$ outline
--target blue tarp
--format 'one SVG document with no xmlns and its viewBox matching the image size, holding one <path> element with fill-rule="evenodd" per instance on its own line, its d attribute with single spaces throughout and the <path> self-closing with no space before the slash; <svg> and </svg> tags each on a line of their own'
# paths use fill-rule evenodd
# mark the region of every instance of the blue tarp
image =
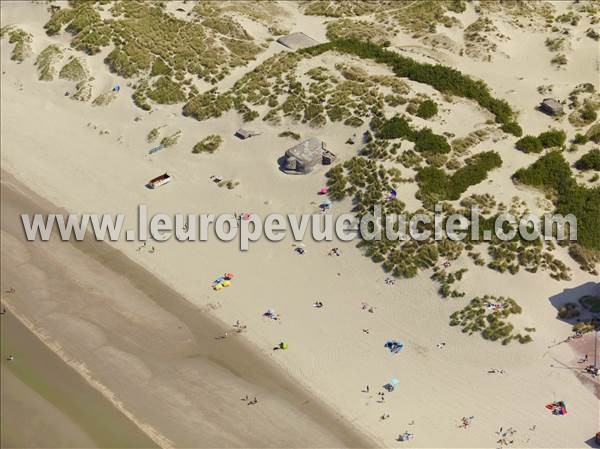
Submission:
<svg viewBox="0 0 600 449">
<path fill-rule="evenodd" d="M 149 150 L 148 154 L 153 154 L 158 152 L 164 149 L 165 148 L 163 144 L 160 145 Z"/>
</svg>

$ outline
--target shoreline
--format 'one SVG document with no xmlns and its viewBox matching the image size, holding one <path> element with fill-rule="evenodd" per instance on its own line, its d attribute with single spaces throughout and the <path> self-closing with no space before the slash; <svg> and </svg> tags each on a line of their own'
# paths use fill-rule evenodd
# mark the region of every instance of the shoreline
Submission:
<svg viewBox="0 0 600 449">
<path fill-rule="evenodd" d="M 41 334 L 25 318 L 14 314 L 11 306 L 7 305 L 8 312 L 2 318 L 2 394 L 7 418 L 12 418 L 8 424 L 3 420 L 2 447 L 24 447 L 40 445 L 51 447 L 129 447 L 133 448 L 160 447 L 161 439 L 150 436 L 106 396 L 100 385 L 91 385 L 92 379 L 87 377 Z M 31 416 L 38 430 L 27 435 L 19 431 L 19 417 Z M 15 355 L 15 363 L 5 361 L 8 354 Z M 48 372 L 53 381 L 49 382 L 43 377 Z M 19 408 L 17 412 L 8 412 L 9 408 Z M 41 433 L 43 439 L 36 442 Z M 54 431 L 54 435 L 49 435 L 49 431 Z"/>
<path fill-rule="evenodd" d="M 127 278 L 132 286 L 143 291 L 148 298 L 168 313 L 178 316 L 192 331 L 197 342 L 202 342 L 194 357 L 202 357 L 238 378 L 272 392 L 276 391 L 287 405 L 306 415 L 310 421 L 338 438 L 340 442 L 351 447 L 367 447 L 373 444 L 366 436 L 361 435 L 344 422 L 320 400 L 291 381 L 287 375 L 242 339 L 235 339 L 235 343 L 227 341 L 228 350 L 224 351 L 214 336 L 221 334 L 225 327 L 213 317 L 207 315 L 146 270 L 115 249 L 104 243 L 87 239 L 81 242 L 69 242 L 68 246 L 115 273 L 128 273 Z M 123 413 L 157 444 L 162 447 L 170 447 L 174 444 L 156 429 L 138 420 L 134 414 L 127 411 L 127 406 L 116 400 L 113 393 L 100 382 L 94 380 L 94 372 L 62 352 L 61 344 L 49 342 L 52 337 L 39 330 L 7 297 L 2 301 L 10 311 L 49 348 L 70 366 L 76 369 L 96 390 L 100 391 Z M 34 207 L 37 212 L 46 213 L 52 208 L 47 201 L 21 184 L 11 174 L 2 171 L 3 232 L 7 230 L 7 208 L 15 207 L 15 203 L 20 204 L 19 214 Z M 32 246 L 40 246 L 39 241 Z M 60 245 L 66 242 L 54 242 Z"/>
</svg>

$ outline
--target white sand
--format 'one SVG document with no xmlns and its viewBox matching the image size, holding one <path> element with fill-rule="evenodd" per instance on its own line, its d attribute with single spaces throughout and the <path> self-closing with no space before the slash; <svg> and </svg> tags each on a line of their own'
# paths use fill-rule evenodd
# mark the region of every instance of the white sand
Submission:
<svg viewBox="0 0 600 449">
<path fill-rule="evenodd" d="M 597 279 L 580 271 L 563 250 L 557 252 L 574 272 L 570 282 L 554 282 L 545 273 L 504 275 L 474 266 L 464 257 L 452 266 L 470 268 L 460 286 L 470 297 L 488 293 L 515 297 L 525 312 L 515 322 L 517 327 L 535 327 L 534 342 L 526 346 L 514 343 L 506 347 L 462 334 L 447 324 L 449 314 L 465 305 L 465 300 L 441 300 L 427 270 L 413 280 L 399 280 L 394 287 L 384 285 L 385 274 L 350 244 L 306 242 L 307 254 L 301 258 L 291 251 L 289 238 L 280 243 L 256 242 L 247 253 L 240 253 L 236 242 L 225 244 L 214 239 L 201 243 L 154 243 L 156 253 L 136 252 L 136 242 L 117 242 L 113 246 L 148 269 L 194 304 L 228 324 L 240 320 L 249 327 L 244 337 L 299 382 L 334 407 L 341 416 L 384 446 L 392 446 L 398 434 L 408 429 L 417 436 L 403 447 L 495 447 L 497 428 L 516 428 L 515 447 L 583 447 L 598 429 L 598 401 L 570 370 L 550 367 L 558 362 L 571 365 L 573 354 L 566 344 L 547 349 L 570 334 L 570 326 L 556 319 L 556 309 L 548 299 L 562 291 Z M 242 122 L 234 112 L 203 122 L 179 116 L 180 106 L 166 107 L 146 115 L 132 104 L 126 81 L 107 73 L 99 57 L 92 60 L 96 83 L 121 84 L 119 97 L 106 108 L 94 108 L 62 97 L 71 84 L 63 82 L 39 83 L 30 59 L 18 66 L 9 61 L 9 48 L 2 40 L 2 167 L 40 195 L 71 212 L 118 212 L 127 214 L 125 228 L 134 226 L 138 203 L 148 204 L 151 213 L 201 212 L 314 213 L 319 199 L 315 193 L 324 183 L 324 169 L 307 176 L 286 176 L 277 170 L 276 160 L 294 142 L 276 137 L 285 126 L 273 128 L 258 120 L 252 127 L 263 134 L 243 142 L 232 136 Z M 551 67 L 542 34 L 512 32 L 512 40 L 499 45 L 511 60 L 500 57 L 490 64 L 447 54 L 452 63 L 465 72 L 484 79 L 499 97 L 505 98 L 520 111 L 519 121 L 527 133 L 538 133 L 555 123 L 533 109 L 540 99 L 535 87 L 554 83 L 561 98 L 580 82 L 597 82 L 597 44 L 585 39 L 570 53 L 567 69 L 558 71 Z M 535 211 L 539 194 L 517 188 L 510 182 L 510 174 L 536 159 L 515 150 L 513 137 L 494 143 L 490 141 L 478 145 L 472 152 L 494 149 L 501 153 L 504 165 L 473 191 L 493 193 L 499 201 L 509 202 L 517 194 Z M 34 52 L 38 52 L 52 40 L 43 34 L 43 5 L 3 5 L 3 23 L 18 23 L 34 34 Z M 449 130 L 462 137 L 486 120 L 485 115 L 471 103 L 460 100 L 449 108 L 456 114 L 445 117 L 447 124 L 433 122 L 434 131 Z M 292 128 L 307 137 L 318 133 L 344 161 L 357 149 L 343 144 L 353 131 L 339 124 L 315 131 L 295 124 Z M 167 123 L 167 131 L 184 130 L 179 144 L 148 159 L 145 137 L 150 129 Z M 215 132 L 224 137 L 223 149 L 212 155 L 193 155 L 190 148 L 201 138 Z M 174 175 L 174 183 L 153 192 L 144 188 L 145 181 L 167 170 Z M 218 293 L 210 289 L 211 280 L 224 272 L 235 272 L 234 286 Z M 307 34 L 319 40 L 324 38 L 324 18 L 312 18 L 301 27 Z M 395 392 L 386 395 L 385 404 L 376 403 L 378 388 L 395 376 L 401 381 Z M 543 406 L 555 400 L 565 400 L 570 410 L 568 416 L 554 417 Z M 235 190 L 220 189 L 207 179 L 214 174 L 242 182 Z M 401 338 L 407 346 L 401 354 L 391 357 L 382 345 L 389 338 Z M 260 314 L 271 307 L 283 315 L 280 322 L 266 321 Z M 461 416 L 476 416 L 468 430 L 456 428 Z M 326 255 L 332 246 L 340 246 L 344 256 L 332 259 Z M 282 340 L 289 342 L 290 350 L 273 352 L 272 347 Z M 415 204 L 409 185 L 401 191 L 409 205 Z M 362 300 L 376 307 L 374 315 L 360 310 Z M 503 368 L 509 373 L 503 376 L 487 374 L 489 368 Z M 560 125 L 572 138 L 574 131 L 565 119 Z M 316 299 L 326 304 L 320 311 L 311 306 Z M 286 51 L 272 42 L 269 52 Z M 388 412 L 391 418 L 381 423 L 379 416 Z M 435 347 L 441 340 L 447 343 L 442 351 Z M 360 392 L 369 383 L 371 394 Z M 337 213 L 348 205 L 335 205 Z"/>
</svg>

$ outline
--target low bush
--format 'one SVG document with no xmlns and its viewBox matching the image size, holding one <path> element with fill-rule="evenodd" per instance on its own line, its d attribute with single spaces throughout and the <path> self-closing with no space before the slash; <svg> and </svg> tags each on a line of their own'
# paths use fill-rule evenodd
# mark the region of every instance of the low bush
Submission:
<svg viewBox="0 0 600 449">
<path fill-rule="evenodd" d="M 477 155 L 465 161 L 467 165 L 459 169 L 454 174 L 449 175 L 444 171 L 438 168 L 429 166 L 420 170 L 417 176 L 421 195 L 429 196 L 434 195 L 437 200 L 456 200 L 472 185 L 478 184 L 487 178 L 487 173 L 491 170 L 501 166 L 502 161 L 498 153 L 494 151 L 488 151 Z"/>
<path fill-rule="evenodd" d="M 407 120 L 403 117 L 397 115 L 381 123 L 376 118 L 371 122 L 371 126 L 375 128 L 377 137 L 383 139 L 393 139 L 402 138 L 415 142 L 415 151 L 427 154 L 440 154 L 451 152 L 451 147 L 447 140 L 444 136 L 433 133 L 428 127 L 417 131 L 413 130 Z"/>
<path fill-rule="evenodd" d="M 209 135 L 196 144 L 193 148 L 192 153 L 200 153 L 207 152 L 212 154 L 219 149 L 222 143 L 222 138 L 218 135 Z"/>
<path fill-rule="evenodd" d="M 534 187 L 558 190 L 560 184 L 570 179 L 572 175 L 569 165 L 560 152 L 556 151 L 552 151 L 541 157 L 529 167 L 518 170 L 513 177 L 520 182 Z"/>
<path fill-rule="evenodd" d="M 528 168 L 518 170 L 512 178 L 525 184 L 552 191 L 555 196 L 556 213 L 563 215 L 573 214 L 577 220 L 577 242 L 584 248 L 596 250 L 600 250 L 600 187 L 590 188 L 578 185 L 574 179 L 568 163 L 559 151 L 551 151 L 541 157 Z"/>
<path fill-rule="evenodd" d="M 538 139 L 544 148 L 559 147 L 565 143 L 566 139 L 566 133 L 561 130 L 551 130 L 542 133 L 538 135 Z"/>
<path fill-rule="evenodd" d="M 543 146 L 537 137 L 529 135 L 527 135 L 518 140 L 515 145 L 517 149 L 526 153 L 539 153 L 543 150 Z"/>
<path fill-rule="evenodd" d="M 169 147 L 174 145 L 178 142 L 182 132 L 183 131 L 179 130 L 169 136 L 166 136 L 162 139 L 160 143 L 165 147 Z"/>
<path fill-rule="evenodd" d="M 390 119 L 384 122 L 379 128 L 376 133 L 377 137 L 384 139 L 389 139 L 406 138 L 412 141 L 413 132 L 408 122 L 404 117 L 399 116 L 395 116 Z"/>
<path fill-rule="evenodd" d="M 504 132 L 511 134 L 517 137 L 521 137 L 523 135 L 523 131 L 521 127 L 518 123 L 514 122 L 510 122 L 503 124 L 501 128 Z"/>
<path fill-rule="evenodd" d="M 600 171 L 600 149 L 596 148 L 591 150 L 580 158 L 575 164 L 576 168 L 582 170 L 593 170 Z"/>
<path fill-rule="evenodd" d="M 417 107 L 416 115 L 424 119 L 428 119 L 434 116 L 438 113 L 438 106 L 434 101 L 430 100 L 425 100 Z"/>
<path fill-rule="evenodd" d="M 450 145 L 444 136 L 435 134 L 428 128 L 421 129 L 414 134 L 415 150 L 422 153 L 434 154 L 449 153 L 451 149 Z"/>
</svg>

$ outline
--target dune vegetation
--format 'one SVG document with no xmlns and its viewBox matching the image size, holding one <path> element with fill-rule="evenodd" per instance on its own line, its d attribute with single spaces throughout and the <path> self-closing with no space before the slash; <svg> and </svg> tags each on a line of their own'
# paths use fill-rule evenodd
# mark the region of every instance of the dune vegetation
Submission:
<svg viewBox="0 0 600 449">
<path fill-rule="evenodd" d="M 559 151 L 551 151 L 541 157 L 529 167 L 517 171 L 514 175 L 514 179 L 518 182 L 545 190 L 553 195 L 557 213 L 564 215 L 573 214 L 577 219 L 577 243 L 583 247 L 595 251 L 600 251 L 600 187 L 588 188 L 577 184 L 568 163 Z"/>
<path fill-rule="evenodd" d="M 481 335 L 484 339 L 492 341 L 501 341 L 504 346 L 514 340 L 522 343 L 527 343 L 533 341 L 530 333 L 534 329 L 526 329 L 521 333 L 514 333 L 514 325 L 507 320 L 512 315 L 517 315 L 522 313 L 522 309 L 513 298 L 509 298 L 486 295 L 485 296 L 473 298 L 467 306 L 451 315 L 450 320 L 450 326 L 461 326 L 462 332 L 471 335 L 477 333 Z"/>
<path fill-rule="evenodd" d="M 201 141 L 194 145 L 192 152 L 195 153 L 213 153 L 219 149 L 223 141 L 222 136 L 216 135 L 210 135 L 202 139 Z"/>
<path fill-rule="evenodd" d="M 10 25 L 0 28 L 0 38 L 8 37 L 8 42 L 14 45 L 11 55 L 11 59 L 19 63 L 23 62 L 27 58 L 31 55 L 32 51 L 31 45 L 32 41 L 32 35 L 29 33 L 17 27 Z"/>
<path fill-rule="evenodd" d="M 35 63 L 38 69 L 39 79 L 43 81 L 50 81 L 54 80 L 56 73 L 55 65 L 62 57 L 63 53 L 62 49 L 58 45 L 52 44 L 46 47 L 38 56 Z"/>
</svg>

